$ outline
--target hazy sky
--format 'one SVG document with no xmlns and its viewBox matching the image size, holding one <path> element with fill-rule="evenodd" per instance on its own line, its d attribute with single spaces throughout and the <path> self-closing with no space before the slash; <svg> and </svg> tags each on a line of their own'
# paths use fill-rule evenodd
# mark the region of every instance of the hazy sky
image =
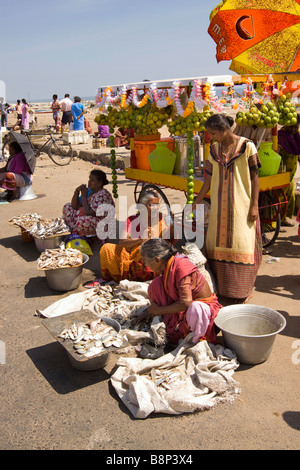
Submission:
<svg viewBox="0 0 300 470">
<path fill-rule="evenodd" d="M 8 103 L 23 98 L 32 101 L 43 99 L 52 99 L 53 93 L 57 93 L 61 99 L 67 91 L 72 96 L 94 96 L 99 85 L 104 85 L 144 81 L 144 79 L 157 80 L 223 74 L 229 73 L 230 61 L 225 61 L 217 64 L 215 56 L 217 46 L 207 32 L 210 13 L 220 0 L 123 0 L 22 0 L 8 1 L 0 0 L 1 8 L 1 35 L 2 39 L 0 77 L 6 84 L 6 96 Z"/>
</svg>

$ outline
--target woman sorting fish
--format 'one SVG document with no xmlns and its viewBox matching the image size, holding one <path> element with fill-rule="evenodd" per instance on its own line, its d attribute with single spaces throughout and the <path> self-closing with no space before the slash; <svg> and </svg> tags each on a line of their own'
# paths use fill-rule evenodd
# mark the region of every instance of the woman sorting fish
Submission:
<svg viewBox="0 0 300 470">
<path fill-rule="evenodd" d="M 137 322 L 157 316 L 162 316 L 166 329 L 168 341 L 175 344 L 193 331 L 193 342 L 195 343 L 203 339 L 213 343 L 217 342 L 214 321 L 221 307 L 216 296 L 211 290 L 206 280 L 195 265 L 185 256 L 180 255 L 170 243 L 161 239 L 151 239 L 143 243 L 140 248 L 142 259 L 145 265 L 158 275 L 149 285 L 148 293 L 151 303 L 147 311 L 139 316 Z"/>
<path fill-rule="evenodd" d="M 98 223 L 101 218 L 96 215 L 97 207 L 103 204 L 110 204 L 114 206 L 114 202 L 112 197 L 108 190 L 103 187 L 109 183 L 105 173 L 100 170 L 92 170 L 90 174 L 87 187 L 84 183 L 75 189 L 71 202 L 66 204 L 63 208 L 63 217 L 66 223 L 72 232 L 77 234 L 82 237 L 91 236 L 96 236 L 96 228 Z"/>
</svg>

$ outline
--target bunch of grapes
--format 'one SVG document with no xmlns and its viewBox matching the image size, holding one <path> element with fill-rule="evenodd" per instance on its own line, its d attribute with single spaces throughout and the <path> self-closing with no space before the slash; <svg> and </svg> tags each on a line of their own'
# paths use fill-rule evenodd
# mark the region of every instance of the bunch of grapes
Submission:
<svg viewBox="0 0 300 470">
<path fill-rule="evenodd" d="M 102 113 L 98 116 L 96 116 L 95 120 L 96 124 L 107 125 L 113 129 L 116 127 L 126 128 L 132 128 L 134 124 L 134 115 L 132 109 L 128 110 L 123 110 L 123 109 L 119 111 L 117 108 L 109 107 L 107 114 Z"/>
<path fill-rule="evenodd" d="M 113 122 L 110 122 L 111 127 L 115 127 L 116 126 L 121 128 L 128 129 L 134 128 L 135 122 L 135 116 L 132 107 L 129 108 L 114 112 L 115 113 L 111 112 L 111 121 Z"/>
<path fill-rule="evenodd" d="M 264 104 L 258 110 L 258 106 L 252 105 L 249 111 L 243 112 L 238 112 L 236 115 L 236 124 L 243 126 L 252 126 L 254 125 L 258 127 L 269 128 L 273 128 L 278 124 L 280 116 L 276 106 L 272 101 L 268 101 L 268 102 Z"/>
<path fill-rule="evenodd" d="M 279 119 L 279 124 L 283 126 L 289 126 L 297 124 L 297 112 L 296 108 L 291 102 L 288 96 L 284 95 L 282 95 L 279 99 L 279 101 L 277 107 L 279 114 L 280 114 Z"/>
<path fill-rule="evenodd" d="M 150 104 L 138 109 L 134 111 L 134 126 L 133 126 L 136 130 L 136 134 L 141 135 L 152 135 L 157 134 L 159 129 L 163 126 L 167 124 L 168 120 L 169 120 L 170 110 L 166 108 L 158 108 L 154 105 Z"/>
<path fill-rule="evenodd" d="M 168 123 L 168 129 L 171 134 L 177 136 L 185 135 L 188 132 L 199 131 L 197 132 L 205 131 L 205 123 L 209 117 L 214 113 L 209 110 L 200 113 L 195 111 L 194 111 L 186 118 L 179 116 L 172 120 Z"/>
<path fill-rule="evenodd" d="M 108 125 L 108 116 L 102 113 L 100 114 L 99 115 L 95 117 L 94 122 L 99 125 Z"/>
</svg>

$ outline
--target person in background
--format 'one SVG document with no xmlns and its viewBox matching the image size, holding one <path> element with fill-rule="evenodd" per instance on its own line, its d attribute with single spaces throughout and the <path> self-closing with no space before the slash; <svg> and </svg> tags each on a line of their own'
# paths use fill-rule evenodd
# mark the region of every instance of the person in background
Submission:
<svg viewBox="0 0 300 470">
<path fill-rule="evenodd" d="M 4 103 L 3 98 L 2 101 L 0 101 L 1 120 L 1 127 L 7 127 L 7 108 L 10 106 L 8 105 L 7 107 L 7 103 Z"/>
<path fill-rule="evenodd" d="M 15 126 L 21 127 L 22 121 L 22 107 L 20 99 L 19 101 L 18 99 L 15 108 L 15 109 L 17 120 Z"/>
<path fill-rule="evenodd" d="M 66 204 L 63 208 L 63 216 L 72 233 L 77 233 L 80 237 L 92 236 L 96 236 L 96 227 L 101 218 L 96 215 L 97 207 L 103 204 L 110 204 L 114 206 L 114 202 L 112 197 L 108 190 L 103 187 L 109 183 L 105 173 L 100 170 L 92 170 L 90 174 L 87 187 L 84 183 L 75 189 L 71 202 Z"/>
<path fill-rule="evenodd" d="M 53 97 L 53 101 L 51 107 L 53 114 L 53 118 L 55 122 L 55 126 L 57 126 L 58 117 L 59 119 L 60 117 L 60 109 L 61 109 L 57 94 L 54 94 Z"/>
<path fill-rule="evenodd" d="M 19 101 L 18 99 L 15 107 L 16 114 L 17 116 L 17 120 L 22 120 L 22 107 L 20 99 Z"/>
<path fill-rule="evenodd" d="M 85 117 L 84 119 L 84 125 L 85 129 L 88 133 L 90 135 L 92 134 L 92 130 L 91 126 L 89 122 Z"/>
<path fill-rule="evenodd" d="M 294 221 L 292 220 L 295 209 L 295 183 L 294 178 L 297 171 L 298 161 L 300 164 L 300 137 L 299 133 L 300 119 L 300 113 L 297 116 L 297 124 L 290 126 L 285 126 L 278 131 L 278 153 L 281 155 L 283 164 L 286 168 L 286 172 L 290 172 L 290 185 L 285 191 L 288 202 L 287 211 L 281 223 L 282 226 L 294 226 Z"/>
<path fill-rule="evenodd" d="M 157 273 L 157 277 L 151 282 L 148 288 L 148 294 L 151 303 L 146 312 L 138 316 L 137 323 L 161 315 L 166 327 L 166 333 L 169 342 L 175 344 L 193 331 L 193 344 L 203 340 L 213 343 L 217 343 L 214 321 L 221 307 L 216 296 L 211 290 L 206 280 L 197 267 L 185 256 L 180 255 L 170 243 L 162 239 L 151 239 L 143 243 L 140 248 L 141 258 L 147 267 Z"/>
<path fill-rule="evenodd" d="M 33 110 L 32 106 L 29 106 L 28 112 L 29 116 L 28 120 L 29 124 L 29 128 L 32 129 L 36 128 L 37 117 L 36 119 L 34 108 Z"/>
<path fill-rule="evenodd" d="M 115 135 L 114 146 L 118 148 L 124 146 L 127 148 L 129 148 L 129 140 L 127 130 L 123 128 L 120 128 L 115 131 Z"/>
<path fill-rule="evenodd" d="M 74 102 L 71 107 L 72 117 L 73 115 L 74 127 L 74 131 L 83 130 L 85 130 L 84 123 L 84 116 L 85 112 L 83 104 L 81 102 L 81 98 L 77 96 L 74 97 Z"/>
<path fill-rule="evenodd" d="M 29 129 L 29 115 L 28 111 L 29 109 L 28 105 L 26 101 L 27 100 L 23 98 L 22 101 L 22 118 L 21 125 L 23 130 Z"/>
<path fill-rule="evenodd" d="M 262 257 L 262 242 L 260 230 L 258 203 L 259 189 L 258 170 L 261 165 L 254 143 L 246 138 L 235 135 L 231 130 L 234 121 L 231 117 L 219 114 L 215 114 L 206 121 L 205 126 L 213 142 L 211 146 L 210 154 L 205 163 L 205 178 L 204 183 L 193 204 L 193 209 L 202 202 L 205 195 L 210 191 L 211 206 L 206 241 L 207 259 L 218 284 L 218 294 L 235 302 L 247 302 L 252 296 L 252 292 Z"/>
<path fill-rule="evenodd" d="M 25 156 L 20 146 L 17 142 L 14 141 L 9 143 L 9 151 L 10 155 L 6 165 L 0 169 L 0 183 L 2 184 L 2 188 L 8 191 L 8 195 L 7 199 L 10 201 L 18 198 L 19 192 L 19 188 L 31 184 L 32 180 L 32 173 L 29 166 Z"/>
<path fill-rule="evenodd" d="M 109 136 L 110 138 L 109 126 L 107 125 L 98 125 L 98 133 L 96 133 L 95 135 L 97 134 L 97 138 L 98 137 L 102 139 L 106 139 L 106 145 L 109 145 Z"/>
<path fill-rule="evenodd" d="M 98 137 L 101 138 L 108 138 L 110 137 L 109 126 L 107 125 L 98 125 Z"/>
<path fill-rule="evenodd" d="M 70 125 L 72 121 L 73 117 L 72 116 L 71 107 L 73 103 L 68 93 L 64 94 L 64 99 L 60 101 L 60 106 L 63 113 L 61 122 L 62 132 L 64 132 L 64 129 L 66 125 Z"/>
</svg>

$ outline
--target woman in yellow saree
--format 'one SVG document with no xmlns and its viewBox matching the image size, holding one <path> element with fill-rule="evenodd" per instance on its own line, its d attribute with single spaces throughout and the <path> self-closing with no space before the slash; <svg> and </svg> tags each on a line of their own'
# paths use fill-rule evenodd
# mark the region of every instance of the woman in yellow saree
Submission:
<svg viewBox="0 0 300 470">
<path fill-rule="evenodd" d="M 252 296 L 252 292 L 262 256 L 262 250 L 258 206 L 259 187 L 258 176 L 258 170 L 260 164 L 256 148 L 252 141 L 234 134 L 231 130 L 233 119 L 223 115 L 213 115 L 206 121 L 206 128 L 213 141 L 210 154 L 205 163 L 205 182 L 194 203 L 194 207 L 201 202 L 206 194 L 210 190 L 211 204 L 210 217 L 206 240 L 207 257 L 218 284 L 218 294 L 224 297 L 246 302 Z"/>
</svg>

